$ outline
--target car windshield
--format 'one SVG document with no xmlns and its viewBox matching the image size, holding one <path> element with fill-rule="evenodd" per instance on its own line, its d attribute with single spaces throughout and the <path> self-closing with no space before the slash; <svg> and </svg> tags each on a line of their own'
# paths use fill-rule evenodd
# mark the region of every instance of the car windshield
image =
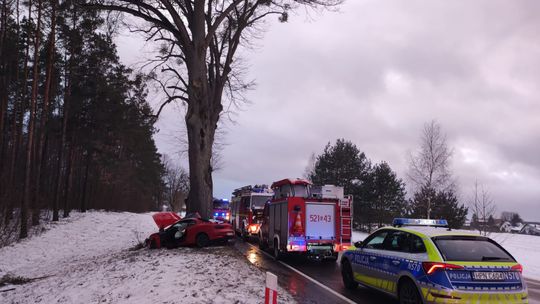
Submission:
<svg viewBox="0 0 540 304">
<path fill-rule="evenodd" d="M 269 195 L 270 196 L 252 196 L 251 200 L 253 209 L 263 209 L 267 201 L 271 199 L 273 197 Z"/>
<path fill-rule="evenodd" d="M 513 257 L 495 242 L 485 237 L 451 236 L 441 236 L 432 238 L 446 261 L 497 261 L 515 261 Z"/>
</svg>

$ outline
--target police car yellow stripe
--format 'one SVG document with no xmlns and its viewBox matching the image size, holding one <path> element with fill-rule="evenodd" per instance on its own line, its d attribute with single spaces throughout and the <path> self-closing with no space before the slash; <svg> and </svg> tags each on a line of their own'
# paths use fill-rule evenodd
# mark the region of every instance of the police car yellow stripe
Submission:
<svg viewBox="0 0 540 304">
<path fill-rule="evenodd" d="M 358 273 L 355 272 L 354 275 L 355 279 L 363 284 L 383 290 L 392 293 L 396 293 L 397 289 L 397 287 L 395 283 L 391 281 L 377 278 Z"/>
<path fill-rule="evenodd" d="M 421 290 L 424 298 L 429 303 L 454 303 L 458 304 L 465 303 L 476 303 L 480 304 L 505 303 L 513 304 L 524 303 L 528 303 L 527 294 L 526 292 L 511 293 L 466 293 L 455 291 L 450 291 L 434 287 L 422 287 Z M 383 290 L 390 293 L 397 294 L 397 287 L 395 283 L 390 281 L 354 272 L 354 276 L 357 281 L 369 286 Z M 453 297 L 452 299 L 433 296 L 438 294 L 441 295 L 445 295 Z"/>
<path fill-rule="evenodd" d="M 437 288 L 428 288 L 424 287 L 420 288 L 425 300 L 429 303 L 454 303 L 458 304 L 465 303 L 491 304 L 496 303 L 502 303 L 517 304 L 528 303 L 527 294 L 526 292 L 512 293 L 472 293 L 450 292 Z M 438 294 L 441 295 L 451 296 L 451 299 L 433 296 Z"/>
</svg>

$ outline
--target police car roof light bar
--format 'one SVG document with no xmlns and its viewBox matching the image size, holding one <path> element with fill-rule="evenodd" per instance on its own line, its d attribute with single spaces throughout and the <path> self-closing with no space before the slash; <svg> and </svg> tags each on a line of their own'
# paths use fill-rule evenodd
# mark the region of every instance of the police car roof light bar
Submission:
<svg viewBox="0 0 540 304">
<path fill-rule="evenodd" d="M 441 219 L 419 219 L 399 218 L 395 218 L 393 221 L 392 225 L 395 227 L 408 226 L 422 226 L 443 227 L 448 227 L 448 223 L 447 220 Z"/>
</svg>

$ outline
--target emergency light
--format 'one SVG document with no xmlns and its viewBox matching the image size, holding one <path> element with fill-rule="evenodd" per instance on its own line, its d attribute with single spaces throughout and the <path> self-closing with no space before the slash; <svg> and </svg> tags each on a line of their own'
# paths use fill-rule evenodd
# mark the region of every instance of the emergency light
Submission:
<svg viewBox="0 0 540 304">
<path fill-rule="evenodd" d="M 395 218 L 393 221 L 392 225 L 396 227 L 405 226 L 427 226 L 444 227 L 448 227 L 448 223 L 447 220 L 443 219 L 419 219 L 399 218 Z"/>
</svg>

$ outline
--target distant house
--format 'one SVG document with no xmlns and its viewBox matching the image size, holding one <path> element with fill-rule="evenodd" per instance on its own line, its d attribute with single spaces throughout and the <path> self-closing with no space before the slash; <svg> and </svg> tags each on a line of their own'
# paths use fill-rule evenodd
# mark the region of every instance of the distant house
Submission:
<svg viewBox="0 0 540 304">
<path fill-rule="evenodd" d="M 533 235 L 537 235 L 540 236 L 540 222 L 524 222 L 523 228 L 521 229 L 520 233 L 525 234 Z"/>
<path fill-rule="evenodd" d="M 502 223 L 499 228 L 501 232 L 511 233 L 509 232 L 511 232 L 513 227 L 511 223 L 507 221 L 506 221 Z"/>
<path fill-rule="evenodd" d="M 540 224 L 536 223 L 519 223 L 515 226 L 514 226 L 508 221 L 504 221 L 499 227 L 501 232 L 513 233 L 520 234 L 525 234 L 540 235 Z"/>
<path fill-rule="evenodd" d="M 518 223 L 516 226 L 512 226 L 510 232 L 513 233 L 521 233 L 522 228 L 523 230 L 524 225 L 522 223 Z"/>
<path fill-rule="evenodd" d="M 484 229 L 487 231 L 496 232 L 498 231 L 508 233 L 514 233 L 523 234 L 536 235 L 540 236 L 540 222 L 528 222 L 518 223 L 514 227 L 511 222 L 500 219 L 491 218 L 486 220 L 479 219 L 474 222 L 467 220 L 462 228 L 467 229 Z"/>
<path fill-rule="evenodd" d="M 503 231 L 499 229 L 503 223 L 503 219 L 496 219 L 492 217 L 489 217 L 491 218 L 485 220 L 481 219 L 478 219 L 474 221 L 470 221 L 468 225 L 466 223 L 463 227 L 467 229 L 480 229 L 484 231 L 488 231 L 492 232 Z"/>
</svg>

